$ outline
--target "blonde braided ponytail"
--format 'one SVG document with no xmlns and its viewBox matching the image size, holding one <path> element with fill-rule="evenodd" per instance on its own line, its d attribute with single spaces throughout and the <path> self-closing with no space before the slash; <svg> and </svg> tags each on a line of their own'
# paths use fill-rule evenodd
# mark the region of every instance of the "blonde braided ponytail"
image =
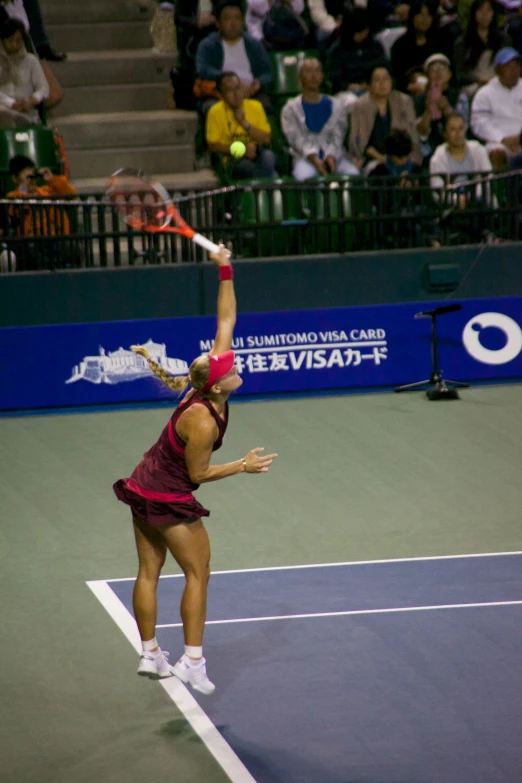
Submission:
<svg viewBox="0 0 522 783">
<path fill-rule="evenodd" d="M 182 392 L 187 388 L 190 382 L 190 376 L 171 376 L 166 369 L 150 358 L 148 351 L 142 346 L 134 345 L 131 346 L 131 350 L 145 358 L 154 374 L 160 379 L 162 383 L 174 392 Z"/>
<path fill-rule="evenodd" d="M 150 358 L 148 351 L 143 346 L 133 345 L 131 350 L 145 358 L 154 374 L 160 379 L 162 383 L 174 392 L 184 392 L 190 384 L 196 390 L 203 388 L 207 382 L 210 370 L 210 361 L 207 353 L 195 359 L 190 366 L 188 376 L 172 376 L 166 369 Z"/>
</svg>

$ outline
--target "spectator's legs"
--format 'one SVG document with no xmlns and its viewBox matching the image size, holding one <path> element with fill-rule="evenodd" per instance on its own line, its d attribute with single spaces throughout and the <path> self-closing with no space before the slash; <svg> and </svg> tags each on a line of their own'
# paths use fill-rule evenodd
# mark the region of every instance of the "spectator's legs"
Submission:
<svg viewBox="0 0 522 783">
<path fill-rule="evenodd" d="M 313 164 L 306 159 L 301 158 L 295 161 L 292 174 L 295 179 L 300 182 L 312 177 L 318 176 L 317 170 Z M 343 156 L 337 160 L 336 167 L 336 173 L 355 176 L 360 175 L 359 169 L 350 161 L 345 157 Z"/>
<path fill-rule="evenodd" d="M 55 52 L 52 48 L 48 37 L 45 28 L 39 0 L 23 0 L 25 9 L 30 23 L 30 34 L 35 48 L 40 58 L 55 61 L 60 61 L 64 59 L 66 55 L 61 52 Z"/>
<path fill-rule="evenodd" d="M 489 152 L 489 156 L 493 170 L 496 171 L 500 170 L 506 167 L 507 161 L 506 153 L 504 149 L 498 147 L 493 149 Z"/>
<path fill-rule="evenodd" d="M 14 117 L 12 113 L 8 111 L 0 111 L 0 129 L 4 129 L 13 128 L 17 127 Z"/>
<path fill-rule="evenodd" d="M 303 158 L 297 159 L 294 163 L 292 174 L 296 181 L 300 182 L 312 177 L 317 176 L 318 172 L 314 165 L 309 161 Z"/>
<path fill-rule="evenodd" d="M 259 152 L 258 157 L 254 160 L 244 158 L 234 164 L 231 174 L 233 179 L 245 179 L 268 178 L 273 178 L 278 175 L 275 169 L 276 161 L 276 155 L 272 150 L 264 149 Z"/>
<path fill-rule="evenodd" d="M 49 46 L 50 42 L 45 29 L 42 13 L 41 12 L 39 0 L 23 0 L 25 9 L 30 23 L 30 32 L 35 48 L 37 48 L 44 46 Z"/>
<path fill-rule="evenodd" d="M 490 142 L 486 144 L 486 146 L 493 169 L 496 171 L 506 168 L 514 169 L 519 168 L 522 156 L 522 147 L 516 152 L 512 152 L 511 150 L 500 143 Z"/>
<path fill-rule="evenodd" d="M 5 110 L 0 110 L 0 129 L 23 127 L 30 125 L 37 125 L 42 123 L 36 110 L 32 110 L 27 113 L 23 113 L 12 110 L 3 109 Z"/>
<path fill-rule="evenodd" d="M 343 156 L 337 160 L 336 165 L 336 172 L 341 174 L 352 175 L 356 176 L 361 174 L 360 173 L 359 169 L 350 161 L 345 157 Z"/>
<path fill-rule="evenodd" d="M 315 32 L 316 40 L 319 46 L 325 43 L 332 35 L 333 31 L 327 31 L 317 28 Z"/>
<path fill-rule="evenodd" d="M 270 149 L 262 149 L 259 154 L 256 162 L 259 168 L 259 173 L 257 176 L 269 178 L 273 178 L 277 176 L 276 168 L 277 158 L 276 154 Z"/>
<path fill-rule="evenodd" d="M 246 158 L 244 158 L 233 165 L 231 176 L 234 179 L 252 179 L 256 177 L 256 162 Z"/>
</svg>

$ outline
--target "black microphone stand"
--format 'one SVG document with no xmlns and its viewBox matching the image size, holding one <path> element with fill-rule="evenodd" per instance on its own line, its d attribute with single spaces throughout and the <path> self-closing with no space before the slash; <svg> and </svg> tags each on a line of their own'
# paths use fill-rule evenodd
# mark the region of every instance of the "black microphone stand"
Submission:
<svg viewBox="0 0 522 783">
<path fill-rule="evenodd" d="M 432 372 L 429 379 L 401 386 L 395 388 L 395 392 L 418 390 L 425 386 L 430 386 L 425 392 L 429 400 L 446 400 L 459 399 L 458 388 L 469 388 L 469 384 L 462 381 L 444 380 L 442 376 L 442 372 L 438 365 L 438 346 L 436 326 L 437 317 L 444 314 L 461 310 L 463 306 L 456 304 L 437 308 L 433 310 L 417 313 L 414 317 L 416 318 L 431 317 L 431 338 Z"/>
</svg>

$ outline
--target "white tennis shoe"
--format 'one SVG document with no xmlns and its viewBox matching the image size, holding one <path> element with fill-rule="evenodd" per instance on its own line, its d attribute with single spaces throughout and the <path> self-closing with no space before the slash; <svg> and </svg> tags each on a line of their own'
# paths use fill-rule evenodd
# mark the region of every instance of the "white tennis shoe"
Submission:
<svg viewBox="0 0 522 783">
<path fill-rule="evenodd" d="M 203 657 L 200 662 L 195 665 L 191 664 L 187 656 L 183 655 L 173 667 L 173 674 L 186 684 L 190 684 L 192 688 L 206 695 L 213 693 L 215 689 L 215 685 L 208 679 L 206 672 L 206 661 Z"/>
<path fill-rule="evenodd" d="M 154 652 L 148 651 L 143 651 L 141 655 L 137 673 L 141 676 L 149 677 L 151 679 L 160 679 L 170 677 L 174 674 L 174 668 L 169 664 L 168 659 L 169 653 L 160 649 Z"/>
</svg>

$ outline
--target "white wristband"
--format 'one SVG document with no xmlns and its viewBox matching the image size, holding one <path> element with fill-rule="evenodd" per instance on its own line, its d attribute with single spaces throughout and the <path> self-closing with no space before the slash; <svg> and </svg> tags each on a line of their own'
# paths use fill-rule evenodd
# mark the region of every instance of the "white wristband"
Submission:
<svg viewBox="0 0 522 783">
<path fill-rule="evenodd" d="M 243 467 L 243 472 L 247 472 L 247 463 L 245 459 L 243 459 L 241 460 Z"/>
</svg>

